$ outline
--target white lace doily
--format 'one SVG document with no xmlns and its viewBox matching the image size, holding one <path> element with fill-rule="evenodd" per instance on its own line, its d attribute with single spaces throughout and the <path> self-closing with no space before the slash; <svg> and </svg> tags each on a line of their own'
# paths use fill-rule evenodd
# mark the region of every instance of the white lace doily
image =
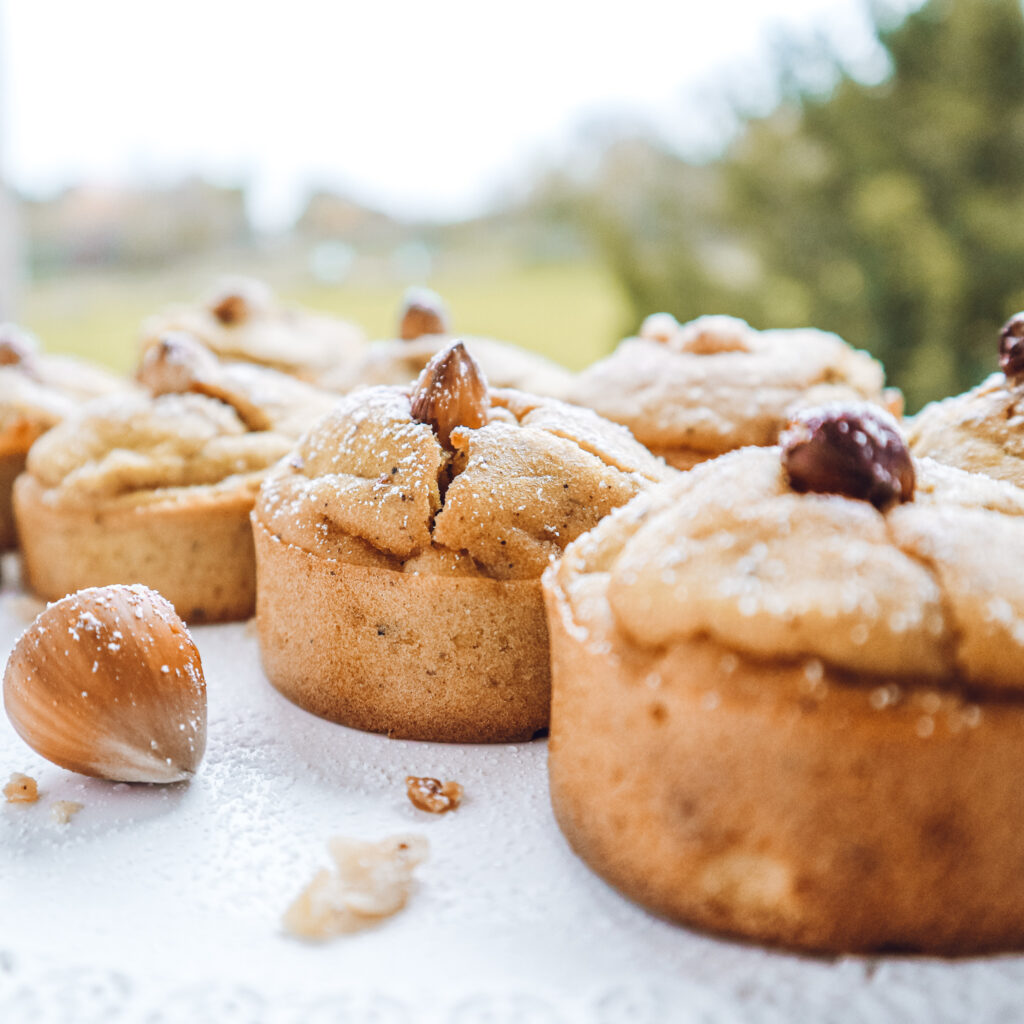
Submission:
<svg viewBox="0 0 1024 1024">
<path fill-rule="evenodd" d="M 572 856 L 555 825 L 546 795 L 545 744 L 469 748 L 394 741 L 322 722 L 286 702 L 265 682 L 250 627 L 236 625 L 195 629 L 206 673 L 210 706 L 209 748 L 192 784 L 164 788 L 107 784 L 62 771 L 33 754 L 0 715 L 0 782 L 17 770 L 37 778 L 43 798 L 33 806 L 0 804 L 0 1023 L 5 1024 L 107 1024 L 120 1021 L 186 1024 L 558 1024 L 581 1021 L 611 1024 L 774 1022 L 995 1022 L 1024 1018 L 1024 957 L 983 958 L 959 962 L 912 959 L 803 959 L 710 938 L 656 919 L 615 894 Z M 280 930 L 281 912 L 327 858 L 325 841 L 335 833 L 371 839 L 409 830 L 427 835 L 432 850 L 407 909 L 374 929 L 316 946 L 289 939 Z M 404 795 L 408 773 L 458 780 L 466 789 L 465 803 L 453 814 L 435 818 L 415 810 Z M 8 587 L 0 595 L 0 652 L 5 653 L 27 623 L 25 600 Z M 80 801 L 85 808 L 66 826 L 53 823 L 48 804 L 60 799 Z"/>
</svg>

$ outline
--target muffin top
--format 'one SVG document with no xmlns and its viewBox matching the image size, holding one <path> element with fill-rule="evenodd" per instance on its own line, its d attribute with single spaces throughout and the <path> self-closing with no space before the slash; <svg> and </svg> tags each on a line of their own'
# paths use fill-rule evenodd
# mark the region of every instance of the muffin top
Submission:
<svg viewBox="0 0 1024 1024">
<path fill-rule="evenodd" d="M 317 555 L 402 570 L 484 576 L 499 579 L 536 579 L 552 555 L 650 483 L 674 474 L 622 429 L 585 410 L 513 390 L 491 388 L 460 342 L 436 356 L 414 387 L 378 386 L 350 394 L 302 438 L 290 457 L 278 465 L 265 482 L 257 504 L 256 516 L 278 537 Z"/>
<path fill-rule="evenodd" d="M 33 440 L 72 413 L 81 402 L 103 395 L 127 391 L 130 387 L 128 382 L 108 371 L 72 357 L 41 354 L 34 338 L 11 324 L 1 324 L 0 329 L 0 432 L 6 435 L 1 443 L 5 448 L 26 450 Z"/>
<path fill-rule="evenodd" d="M 582 372 L 569 392 L 567 400 L 592 408 L 605 417 L 628 426 L 638 439 L 659 453 L 686 452 L 690 456 L 672 460 L 681 467 L 741 446 L 774 444 L 790 413 L 796 408 L 838 400 L 861 399 L 887 404 L 897 396 L 884 393 L 884 373 L 880 364 L 866 353 L 852 348 L 836 335 L 813 329 L 755 331 L 740 319 L 710 315 L 680 326 L 669 314 L 656 314 L 646 320 L 639 336 L 624 340 L 613 354 Z"/>
<path fill-rule="evenodd" d="M 735 653 L 759 660 L 816 659 L 849 678 L 967 685 L 998 690 L 1024 689 L 1024 583 L 1016 567 L 1024 556 L 1024 490 L 896 451 L 894 422 L 881 429 L 863 423 L 885 414 L 847 408 L 845 413 L 824 412 L 804 433 L 787 431 L 784 447 L 746 448 L 703 464 L 619 510 L 569 548 L 550 578 L 568 600 L 577 622 L 604 625 L 638 648 L 654 651 L 675 643 L 709 639 Z M 844 473 L 852 494 L 829 493 Z"/>
<path fill-rule="evenodd" d="M 141 348 L 143 354 L 167 332 L 180 331 L 193 335 L 221 359 L 253 363 L 308 380 L 313 380 L 327 369 L 354 359 L 362 349 L 365 341 L 362 331 L 354 325 L 336 318 L 282 306 L 266 284 L 251 279 L 237 278 L 225 281 L 204 304 L 173 309 L 146 320 L 142 327 Z"/>
<path fill-rule="evenodd" d="M 453 342 L 447 308 L 439 296 L 428 289 L 416 288 L 407 292 L 399 319 L 398 339 L 371 342 L 360 357 L 347 364 L 340 364 L 319 378 L 320 386 L 344 394 L 359 388 L 378 385 L 409 385 L 414 382 L 430 360 Z M 572 374 L 562 366 L 540 355 L 511 344 L 486 338 L 460 336 L 470 349 L 492 386 L 513 388 L 533 394 L 561 398 L 567 394 L 572 382 Z"/>
<path fill-rule="evenodd" d="M 89 402 L 31 447 L 26 469 L 49 492 L 49 501 L 74 505 L 131 496 L 135 500 L 167 499 L 169 489 L 186 489 L 204 484 L 256 489 L 265 469 L 288 452 L 301 432 L 330 408 L 335 397 L 273 370 L 244 364 L 221 364 L 191 336 L 170 334 L 148 351 L 138 377 L 149 392 L 117 395 Z"/>
<path fill-rule="evenodd" d="M 928 405 L 909 421 L 907 429 L 911 450 L 917 455 L 930 457 L 945 464 L 1024 486 L 1024 313 L 1018 313 L 1005 324 L 999 335 L 1001 372 L 992 375 L 972 390 Z"/>
</svg>

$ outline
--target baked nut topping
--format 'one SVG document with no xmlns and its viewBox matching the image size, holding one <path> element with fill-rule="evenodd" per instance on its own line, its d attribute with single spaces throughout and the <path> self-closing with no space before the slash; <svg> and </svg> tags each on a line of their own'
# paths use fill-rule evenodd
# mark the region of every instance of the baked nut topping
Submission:
<svg viewBox="0 0 1024 1024">
<path fill-rule="evenodd" d="M 867 501 L 881 510 L 894 504 L 913 500 L 915 475 L 910 454 L 895 422 L 881 410 L 864 404 L 835 406 L 804 410 L 796 414 L 780 437 L 783 464 L 793 489 L 799 492 L 833 493 Z"/>
<path fill-rule="evenodd" d="M 681 351 L 699 355 L 709 355 L 753 351 L 753 331 L 746 322 L 734 317 L 722 315 L 707 315 L 690 322 L 679 328 L 675 339 L 677 348 Z"/>
<path fill-rule="evenodd" d="M 255 312 L 269 308 L 273 302 L 272 292 L 264 282 L 246 278 L 238 278 L 225 281 L 211 299 L 209 303 L 209 310 L 223 326 L 232 326 L 245 323 Z"/>
<path fill-rule="evenodd" d="M 400 316 L 399 335 L 403 341 L 411 341 L 425 335 L 439 335 L 448 333 L 450 328 L 448 312 L 444 303 L 440 296 L 432 290 L 424 288 L 414 288 L 407 291 Z"/>
<path fill-rule="evenodd" d="M 438 353 L 423 370 L 411 394 L 412 419 L 431 426 L 443 447 L 452 451 L 451 432 L 459 427 L 478 428 L 487 423 L 489 403 L 487 382 L 480 367 L 460 340 Z"/>
<path fill-rule="evenodd" d="M 651 314 L 644 319 L 638 333 L 638 337 L 666 344 L 676 337 L 680 329 L 679 323 L 672 314 L 664 312 Z"/>
<path fill-rule="evenodd" d="M 36 341 L 31 335 L 10 323 L 0 324 L 0 366 L 9 366 L 16 365 L 26 370 L 33 371 L 38 347 Z"/>
<path fill-rule="evenodd" d="M 417 809 L 430 813 L 442 814 L 455 809 L 461 804 L 463 789 L 459 783 L 452 781 L 442 783 L 437 779 L 430 777 L 420 777 L 408 776 L 406 780 L 408 798 Z"/>
<path fill-rule="evenodd" d="M 119 585 L 82 590 L 48 606 L 17 641 L 4 674 L 4 704 L 10 721 L 23 740 L 45 758 L 71 771 L 116 781 L 165 783 L 185 780 L 193 775 L 204 753 L 206 738 L 206 691 L 200 657 L 181 619 L 163 596 L 141 585 Z"/>
<path fill-rule="evenodd" d="M 298 937 L 311 940 L 321 940 L 360 930 L 396 913 L 405 906 L 413 886 L 413 869 L 428 857 L 429 847 L 426 838 L 414 835 L 402 835 L 370 843 L 337 836 L 328 843 L 335 871 L 321 870 L 285 912 L 282 922 L 285 930 Z"/>
<path fill-rule="evenodd" d="M 1009 319 L 1001 330 L 999 338 L 999 356 L 1000 368 L 1007 377 L 1014 378 L 1024 375 L 1024 312 L 1019 312 Z"/>
<path fill-rule="evenodd" d="M 217 362 L 211 352 L 185 331 L 167 331 L 159 341 L 145 352 L 137 374 L 138 381 L 149 389 L 152 394 L 184 393 L 194 389 L 197 381 L 216 372 Z"/>
<path fill-rule="evenodd" d="M 34 778 L 22 773 L 13 773 L 2 791 L 7 803 L 35 803 L 39 797 L 37 782 Z"/>
</svg>

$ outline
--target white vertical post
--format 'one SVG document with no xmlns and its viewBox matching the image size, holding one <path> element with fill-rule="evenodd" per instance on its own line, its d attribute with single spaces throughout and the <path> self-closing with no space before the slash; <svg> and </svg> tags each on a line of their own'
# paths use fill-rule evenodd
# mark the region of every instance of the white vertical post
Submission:
<svg viewBox="0 0 1024 1024">
<path fill-rule="evenodd" d="M 14 197 L 7 183 L 6 146 L 5 128 L 7 93 L 3 70 L 5 49 L 4 20 L 4 2 L 0 0 L 0 321 L 14 320 L 16 313 L 16 302 L 20 271 L 17 214 Z"/>
</svg>

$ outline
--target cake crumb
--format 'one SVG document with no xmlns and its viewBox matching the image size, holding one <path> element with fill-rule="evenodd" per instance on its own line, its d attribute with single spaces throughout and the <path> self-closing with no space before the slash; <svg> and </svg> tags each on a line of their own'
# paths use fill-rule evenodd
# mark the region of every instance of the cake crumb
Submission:
<svg viewBox="0 0 1024 1024">
<path fill-rule="evenodd" d="M 63 825 L 70 823 L 72 817 L 80 811 L 83 807 L 82 803 L 74 801 L 62 800 L 58 800 L 53 803 L 50 808 L 51 818 L 56 824 Z"/>
<path fill-rule="evenodd" d="M 429 851 L 427 839 L 416 835 L 399 835 L 374 843 L 335 836 L 328 844 L 335 870 L 321 870 L 284 913 L 283 922 L 284 930 L 297 937 L 310 940 L 322 940 L 358 931 L 396 913 L 405 906 L 413 884 L 412 870 L 425 860 Z"/>
<path fill-rule="evenodd" d="M 34 803 L 38 800 L 39 794 L 36 780 L 30 776 L 20 773 L 12 773 L 8 782 L 3 789 L 3 794 L 8 803 Z"/>
<path fill-rule="evenodd" d="M 461 804 L 463 789 L 459 783 L 452 781 L 442 783 L 436 778 L 408 776 L 406 780 L 408 799 L 420 810 L 435 814 L 442 814 L 455 809 Z"/>
</svg>

